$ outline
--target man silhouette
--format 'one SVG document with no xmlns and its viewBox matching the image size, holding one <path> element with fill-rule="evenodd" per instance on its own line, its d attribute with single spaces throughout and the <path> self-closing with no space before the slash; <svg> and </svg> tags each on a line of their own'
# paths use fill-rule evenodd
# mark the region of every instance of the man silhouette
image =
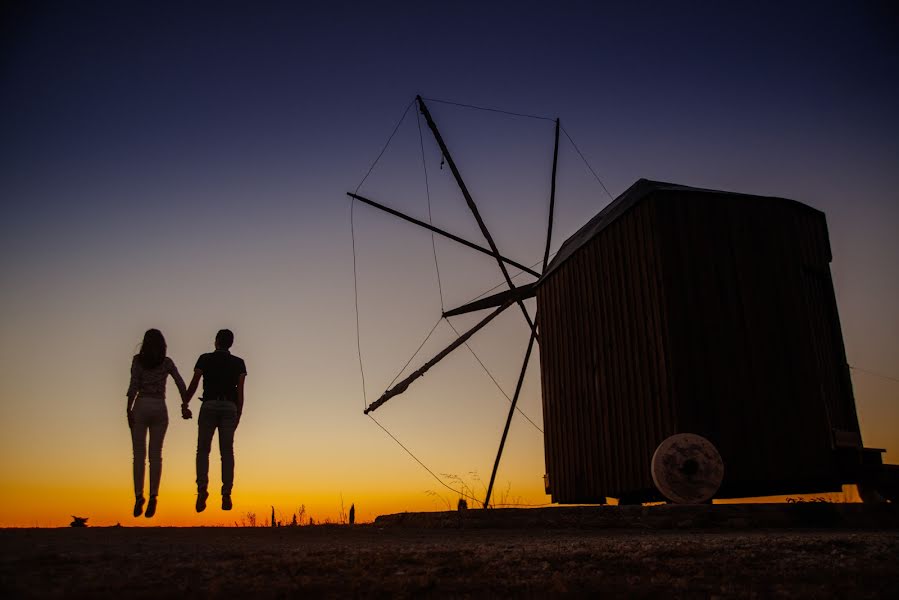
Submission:
<svg viewBox="0 0 899 600">
<path fill-rule="evenodd" d="M 196 504 L 196 512 L 205 511 L 208 489 L 209 456 L 213 436 L 217 428 L 222 468 L 222 510 L 232 510 L 231 494 L 234 474 L 234 460 L 233 443 L 235 431 L 241 418 L 244 401 L 244 383 L 247 372 L 243 359 L 232 355 L 229 350 L 233 343 L 234 335 L 229 329 L 223 329 L 218 332 L 215 339 L 215 352 L 203 354 L 199 357 L 182 406 L 182 418 L 189 419 L 192 415 L 188 407 L 202 377 L 203 387 L 202 405 L 198 420 L 198 438 L 196 458 L 196 466 L 198 494 Z"/>
</svg>

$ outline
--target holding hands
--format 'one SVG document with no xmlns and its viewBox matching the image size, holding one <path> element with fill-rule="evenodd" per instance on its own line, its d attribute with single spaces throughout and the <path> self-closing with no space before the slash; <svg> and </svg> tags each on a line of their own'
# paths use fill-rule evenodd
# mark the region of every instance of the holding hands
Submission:
<svg viewBox="0 0 899 600">
<path fill-rule="evenodd" d="M 182 387 L 181 392 L 182 401 L 181 408 L 181 413 L 182 419 L 187 420 L 192 419 L 192 412 L 189 408 L 188 405 L 193 394 L 195 387 L 192 381 L 192 387 L 189 389 Z"/>
</svg>

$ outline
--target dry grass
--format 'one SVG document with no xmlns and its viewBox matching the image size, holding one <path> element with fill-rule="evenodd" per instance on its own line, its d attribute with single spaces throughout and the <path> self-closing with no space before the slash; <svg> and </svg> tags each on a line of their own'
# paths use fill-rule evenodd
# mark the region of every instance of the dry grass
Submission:
<svg viewBox="0 0 899 600">
<path fill-rule="evenodd" d="M 899 597 L 899 532 L 817 531 L 718 532 L 549 529 L 427 529 L 332 525 L 288 528 L 106 528 L 31 530 L 0 530 L 0 595 L 5 598 L 32 597 L 287 597 L 304 594 L 338 597 L 502 596 L 568 593 L 636 597 Z"/>
</svg>

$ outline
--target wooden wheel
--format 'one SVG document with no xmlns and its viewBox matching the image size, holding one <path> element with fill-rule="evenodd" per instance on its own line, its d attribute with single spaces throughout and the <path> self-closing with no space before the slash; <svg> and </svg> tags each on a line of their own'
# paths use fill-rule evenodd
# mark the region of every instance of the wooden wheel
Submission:
<svg viewBox="0 0 899 600">
<path fill-rule="evenodd" d="M 684 433 L 671 436 L 663 441 L 656 450 L 651 461 L 651 472 L 653 480 L 660 493 L 672 502 L 680 504 L 700 504 L 710 502 L 723 481 L 724 465 L 720 455 L 712 443 L 705 438 L 696 434 Z"/>
</svg>

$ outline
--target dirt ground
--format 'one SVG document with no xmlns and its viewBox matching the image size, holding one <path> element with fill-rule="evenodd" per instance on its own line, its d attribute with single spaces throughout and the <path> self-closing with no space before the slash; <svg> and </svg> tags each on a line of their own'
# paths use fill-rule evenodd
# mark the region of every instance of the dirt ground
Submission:
<svg viewBox="0 0 899 600">
<path fill-rule="evenodd" d="M 899 598 L 899 531 L 817 530 L 714 531 L 548 528 L 425 528 L 364 525 L 285 528 L 147 528 L 15 529 L 0 530 L 0 597 L 294 597 L 300 595 L 382 597 L 450 596 L 455 597 L 585 595 L 644 597 L 792 597 Z"/>
</svg>

